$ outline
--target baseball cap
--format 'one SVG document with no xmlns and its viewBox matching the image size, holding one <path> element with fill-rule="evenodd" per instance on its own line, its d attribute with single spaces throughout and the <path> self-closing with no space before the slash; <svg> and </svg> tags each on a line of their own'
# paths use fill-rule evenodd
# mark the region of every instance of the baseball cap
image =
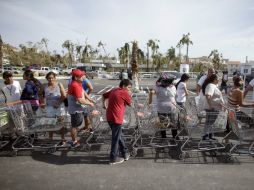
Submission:
<svg viewBox="0 0 254 190">
<path fill-rule="evenodd" d="M 72 74 L 71 72 L 72 76 L 76 76 L 81 77 L 85 75 L 85 72 L 82 71 L 78 69 L 74 69 L 73 71 L 72 69 Z"/>
</svg>

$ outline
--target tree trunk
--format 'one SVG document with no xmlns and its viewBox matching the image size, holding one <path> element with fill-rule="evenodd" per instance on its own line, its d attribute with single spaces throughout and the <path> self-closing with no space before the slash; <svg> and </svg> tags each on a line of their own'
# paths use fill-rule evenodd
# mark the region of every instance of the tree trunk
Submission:
<svg viewBox="0 0 254 190">
<path fill-rule="evenodd" d="M 132 77 L 133 77 L 133 83 L 134 91 L 139 91 L 139 86 L 138 73 L 134 73 Z"/>
<path fill-rule="evenodd" d="M 186 59 L 186 63 L 190 63 L 188 61 L 188 49 L 189 45 L 187 44 Z"/>
<path fill-rule="evenodd" d="M 149 48 L 147 43 L 147 72 L 149 72 Z"/>
</svg>

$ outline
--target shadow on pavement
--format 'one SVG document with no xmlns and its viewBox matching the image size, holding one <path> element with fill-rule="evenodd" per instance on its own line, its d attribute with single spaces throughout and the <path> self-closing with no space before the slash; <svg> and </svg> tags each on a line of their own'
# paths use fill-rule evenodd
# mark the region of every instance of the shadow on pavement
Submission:
<svg viewBox="0 0 254 190">
<path fill-rule="evenodd" d="M 47 154 L 49 153 L 44 154 L 40 152 L 33 152 L 31 155 L 31 156 L 34 160 L 43 162 L 51 164 L 59 165 L 76 164 L 108 164 L 109 162 L 109 155 L 107 154 L 102 154 L 90 155 L 86 153 L 80 152 L 64 151 L 60 151 L 62 152 L 56 152 L 61 154 L 57 155 L 58 154 Z"/>
</svg>

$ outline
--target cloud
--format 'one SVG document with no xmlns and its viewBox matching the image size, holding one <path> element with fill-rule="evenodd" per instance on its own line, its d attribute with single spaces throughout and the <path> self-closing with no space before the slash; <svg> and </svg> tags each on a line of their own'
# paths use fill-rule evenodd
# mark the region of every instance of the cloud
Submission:
<svg viewBox="0 0 254 190">
<path fill-rule="evenodd" d="M 4 39 L 8 42 L 15 45 L 29 41 L 39 41 L 44 37 L 49 38 L 49 48 L 52 50 L 56 49 L 61 52 L 63 42 L 68 39 L 76 43 L 84 44 L 86 40 L 95 47 L 100 40 L 107 44 L 107 51 L 113 54 L 117 55 L 116 49 L 128 42 L 134 40 L 138 40 L 141 48 L 145 51 L 146 42 L 150 39 L 160 39 L 160 52 L 165 53 L 167 49 L 177 44 L 183 34 L 190 32 L 193 44 L 190 48 L 190 56 L 195 57 L 209 54 L 211 50 L 216 49 L 220 50 L 228 58 L 244 61 L 247 53 L 250 59 L 254 59 L 252 52 L 254 51 L 253 42 L 254 39 L 252 27 L 254 14 L 253 8 L 254 4 L 251 0 L 240 1 L 236 0 L 205 0 L 201 1 L 189 0 L 173 0 L 169 1 L 165 0 L 141 0 L 137 1 L 133 0 L 124 1 L 110 0 L 105 1 L 101 0 L 85 0 L 87 1 L 75 0 L 71 1 L 65 0 L 60 0 L 52 1 L 48 0 L 34 1 L 26 0 L 20 1 L 16 0 L 10 1 L 5 0 L 0 3 L 0 18 L 1 32 Z"/>
</svg>

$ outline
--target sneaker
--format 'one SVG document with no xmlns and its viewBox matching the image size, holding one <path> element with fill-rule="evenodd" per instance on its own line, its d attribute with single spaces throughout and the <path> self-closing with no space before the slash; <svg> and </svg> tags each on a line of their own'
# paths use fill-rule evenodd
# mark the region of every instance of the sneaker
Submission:
<svg viewBox="0 0 254 190">
<path fill-rule="evenodd" d="M 59 146 L 63 147 L 67 146 L 67 142 L 64 140 L 62 140 L 59 144 Z"/>
<path fill-rule="evenodd" d="M 207 134 L 203 136 L 202 138 L 203 142 L 205 140 L 209 140 L 209 138 L 208 134 Z"/>
<path fill-rule="evenodd" d="M 218 139 L 214 138 L 212 134 L 209 134 L 209 139 L 212 140 L 216 140 Z"/>
<path fill-rule="evenodd" d="M 71 141 L 70 144 L 72 148 L 76 148 L 80 147 L 80 145 L 79 141 Z"/>
<path fill-rule="evenodd" d="M 124 158 L 118 157 L 113 161 L 110 161 L 109 164 L 112 165 L 119 164 L 124 162 Z"/>
<path fill-rule="evenodd" d="M 130 159 L 130 152 L 129 154 L 128 152 L 124 154 L 124 161 L 126 161 Z"/>
</svg>

